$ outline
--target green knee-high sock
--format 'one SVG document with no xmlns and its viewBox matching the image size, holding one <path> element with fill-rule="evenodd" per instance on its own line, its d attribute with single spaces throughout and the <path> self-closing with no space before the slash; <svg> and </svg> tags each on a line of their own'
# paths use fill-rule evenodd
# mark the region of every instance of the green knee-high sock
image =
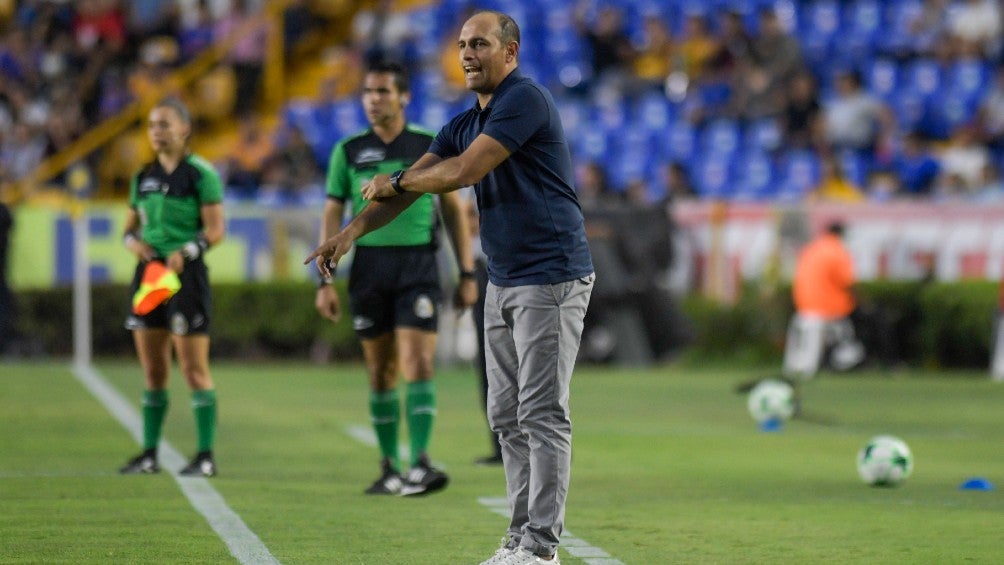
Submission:
<svg viewBox="0 0 1004 565">
<path fill-rule="evenodd" d="M 198 452 L 207 452 L 212 450 L 216 431 L 217 409 L 216 394 L 215 390 L 197 390 L 192 392 L 192 406 L 197 430 Z"/>
<path fill-rule="evenodd" d="M 383 459 L 390 461 L 395 471 L 400 471 L 398 452 L 398 434 L 400 413 L 399 397 L 396 389 L 381 392 L 370 391 L 370 411 L 372 424 L 378 440 L 379 446 Z"/>
<path fill-rule="evenodd" d="M 434 381 L 422 381 L 407 383 L 406 410 L 409 429 L 411 452 L 411 462 L 412 466 L 418 463 L 422 454 L 426 453 L 428 448 L 433 424 L 436 413 L 436 393 Z"/>
<path fill-rule="evenodd" d="M 163 424 L 169 403 L 169 398 L 167 390 L 145 390 L 142 399 L 142 409 L 144 424 L 144 450 L 153 450 L 157 449 L 161 434 Z"/>
</svg>

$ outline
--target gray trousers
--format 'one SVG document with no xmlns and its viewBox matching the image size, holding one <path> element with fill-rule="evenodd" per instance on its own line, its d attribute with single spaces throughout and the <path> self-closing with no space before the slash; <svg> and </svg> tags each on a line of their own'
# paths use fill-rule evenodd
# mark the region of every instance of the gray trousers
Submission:
<svg viewBox="0 0 1004 565">
<path fill-rule="evenodd" d="M 593 286 L 594 274 L 589 276 L 558 284 L 511 287 L 500 287 L 489 283 L 486 295 L 485 316 L 486 359 L 489 389 L 487 407 L 489 421 L 501 444 L 511 518 L 508 532 L 511 547 L 519 545 L 535 553 L 555 554 L 563 527 L 571 459 L 571 426 L 569 406 L 569 385 L 581 338 L 584 318 Z"/>
</svg>

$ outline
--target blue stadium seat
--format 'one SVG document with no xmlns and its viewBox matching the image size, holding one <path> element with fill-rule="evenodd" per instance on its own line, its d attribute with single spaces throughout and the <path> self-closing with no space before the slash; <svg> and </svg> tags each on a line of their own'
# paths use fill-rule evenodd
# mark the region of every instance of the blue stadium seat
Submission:
<svg viewBox="0 0 1004 565">
<path fill-rule="evenodd" d="M 690 168 L 692 181 L 696 190 L 702 199 L 727 199 L 732 197 L 735 188 L 732 184 L 732 173 L 734 166 L 733 160 L 734 155 L 721 155 L 710 153 L 705 153 L 698 159 L 692 162 Z"/>
<path fill-rule="evenodd" d="M 782 139 L 783 135 L 777 120 L 772 118 L 763 118 L 749 123 L 746 127 L 744 133 L 744 137 L 743 148 L 748 151 L 772 152 L 781 148 L 784 140 Z"/>
<path fill-rule="evenodd" d="M 985 61 L 973 59 L 954 62 L 947 72 L 946 83 L 952 87 L 955 92 L 962 93 L 968 96 L 980 96 L 987 88 L 992 74 L 990 67 Z"/>
<path fill-rule="evenodd" d="M 785 201 L 799 201 L 815 187 L 820 178 L 820 162 L 818 157 L 814 152 L 803 150 L 793 150 L 786 153 L 779 161 L 779 167 L 776 197 L 780 200 Z"/>
<path fill-rule="evenodd" d="M 887 101 L 894 97 L 899 84 L 899 64 L 894 60 L 887 58 L 876 58 L 867 63 L 863 75 L 863 79 L 866 87 L 869 91 Z"/>
<path fill-rule="evenodd" d="M 702 150 L 714 153 L 728 155 L 736 153 L 741 147 L 742 136 L 739 124 L 734 120 L 722 118 L 712 121 L 705 125 L 700 134 L 700 145 Z"/>
<path fill-rule="evenodd" d="M 737 200 L 752 201 L 771 200 L 776 194 L 775 164 L 768 153 L 753 150 L 743 154 L 740 158 L 735 160 L 733 175 L 734 190 L 733 198 Z"/>
<path fill-rule="evenodd" d="M 695 130 L 691 124 L 685 120 L 681 119 L 671 124 L 667 131 L 660 149 L 662 156 L 668 160 L 675 161 L 686 162 L 690 160 L 695 153 L 696 143 L 696 134 Z"/>
<path fill-rule="evenodd" d="M 920 58 L 905 64 L 905 68 L 901 74 L 901 88 L 906 91 L 910 91 L 918 93 L 925 97 L 935 92 L 940 88 L 942 81 L 942 71 L 938 63 L 932 59 Z"/>
<path fill-rule="evenodd" d="M 802 5 L 798 25 L 795 32 L 802 48 L 803 55 L 810 68 L 817 69 L 828 60 L 832 52 L 834 38 L 840 26 L 840 10 L 839 3 L 835 0 L 816 0 Z"/>
</svg>

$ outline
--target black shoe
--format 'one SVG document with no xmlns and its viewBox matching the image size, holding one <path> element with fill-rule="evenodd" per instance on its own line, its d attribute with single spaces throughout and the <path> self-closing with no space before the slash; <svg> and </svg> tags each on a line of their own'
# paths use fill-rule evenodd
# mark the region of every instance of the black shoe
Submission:
<svg viewBox="0 0 1004 565">
<path fill-rule="evenodd" d="M 475 459 L 474 464 L 481 466 L 493 466 L 502 465 L 503 463 L 502 454 L 494 454 L 492 455 L 483 457 Z"/>
<path fill-rule="evenodd" d="M 161 472 L 156 457 L 156 451 L 152 450 L 148 450 L 131 459 L 123 466 L 119 470 L 119 474 L 153 474 Z"/>
<path fill-rule="evenodd" d="M 442 489 L 448 484 L 449 480 L 448 475 L 442 471 L 432 467 L 427 458 L 423 456 L 415 466 L 404 475 L 404 484 L 401 488 L 400 493 L 401 496 L 412 496 L 429 494 Z"/>
<path fill-rule="evenodd" d="M 382 469 L 382 474 L 370 487 L 365 490 L 365 494 L 382 495 L 399 495 L 404 482 L 398 472 L 394 470 L 389 461 L 384 461 L 381 463 Z"/>
<path fill-rule="evenodd" d="M 211 452 L 200 452 L 183 468 L 178 473 L 179 476 L 190 477 L 212 477 L 217 475 L 217 468 Z"/>
</svg>

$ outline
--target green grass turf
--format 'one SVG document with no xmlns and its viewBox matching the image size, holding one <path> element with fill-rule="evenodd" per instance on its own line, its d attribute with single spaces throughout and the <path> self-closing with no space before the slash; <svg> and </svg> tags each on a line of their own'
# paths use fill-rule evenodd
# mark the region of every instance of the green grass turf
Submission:
<svg viewBox="0 0 1004 565">
<path fill-rule="evenodd" d="M 722 368 L 605 369 L 582 367 L 573 379 L 574 458 L 566 526 L 572 533 L 627 564 L 702 563 L 1004 563 L 1004 386 L 976 373 L 903 372 L 826 375 L 804 387 L 805 420 L 790 421 L 780 433 L 761 433 L 746 412 L 744 397 L 732 391 L 735 384 L 770 372 Z M 502 469 L 473 466 L 472 459 L 489 451 L 475 378 L 469 370 L 443 369 L 438 376 L 439 412 L 432 448 L 433 459 L 448 469 L 453 481 L 445 491 L 422 499 L 367 497 L 361 492 L 378 474 L 376 449 L 351 439 L 345 429 L 368 424 L 366 378 L 358 365 L 321 367 L 294 363 L 216 363 L 213 369 L 219 392 L 220 420 L 217 454 L 221 475 L 211 483 L 282 563 L 391 564 L 476 563 L 492 554 L 507 522 L 476 499 L 504 495 Z M 0 365 L 0 563 L 217 563 L 233 561 L 223 543 L 189 504 L 169 475 L 120 478 L 114 470 L 138 449 L 131 437 L 75 379 L 66 363 L 7 363 Z M 916 455 L 914 475 L 898 488 L 871 488 L 859 482 L 854 466 L 856 452 L 873 434 L 898 434 Z M 188 455 L 195 443 L 188 393 L 176 372 L 172 379 L 172 407 L 165 427 L 168 441 Z M 96 368 L 137 405 L 143 383 L 135 362 L 100 361 Z M 959 491 L 958 486 L 970 476 L 985 476 L 999 487 L 991 492 Z M 563 563 L 584 563 L 563 551 Z"/>
</svg>

